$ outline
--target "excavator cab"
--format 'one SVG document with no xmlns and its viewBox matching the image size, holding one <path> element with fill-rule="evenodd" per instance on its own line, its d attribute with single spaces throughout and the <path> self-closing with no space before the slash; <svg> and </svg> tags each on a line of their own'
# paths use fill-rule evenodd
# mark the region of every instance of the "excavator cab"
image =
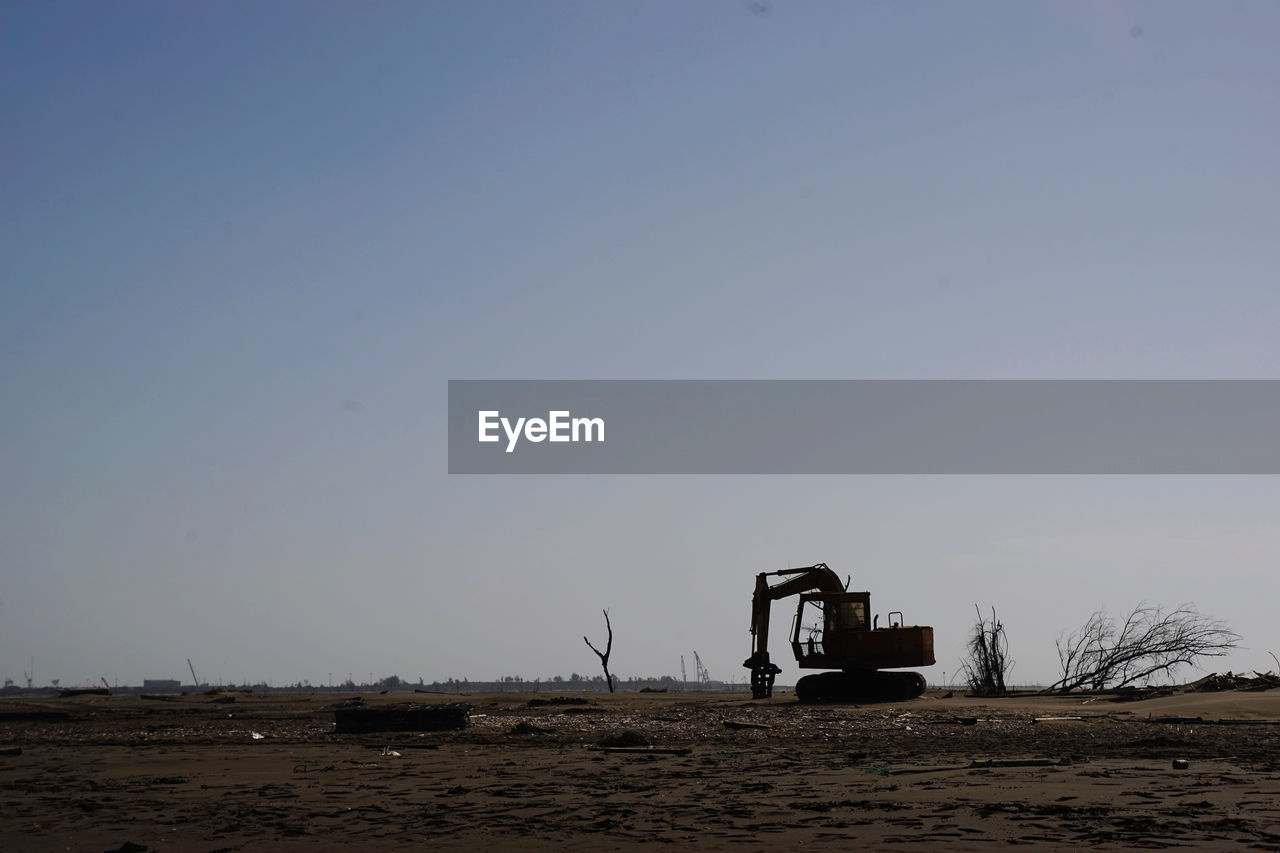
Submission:
<svg viewBox="0 0 1280 853">
<path fill-rule="evenodd" d="M 802 668 L 833 669 L 874 669 L 926 666 L 934 664 L 931 627 L 902 625 L 900 612 L 896 623 L 891 617 L 889 626 L 882 628 L 867 624 L 871 598 L 868 592 L 802 593 L 792 627 L 791 644 L 798 665 Z"/>
<path fill-rule="evenodd" d="M 791 642 L 796 661 L 803 667 L 809 662 L 814 666 L 825 667 L 820 661 L 826 658 L 826 638 L 842 636 L 846 631 L 866 630 L 870 596 L 866 593 L 810 593 L 801 595 L 796 614 L 792 621 Z"/>
</svg>

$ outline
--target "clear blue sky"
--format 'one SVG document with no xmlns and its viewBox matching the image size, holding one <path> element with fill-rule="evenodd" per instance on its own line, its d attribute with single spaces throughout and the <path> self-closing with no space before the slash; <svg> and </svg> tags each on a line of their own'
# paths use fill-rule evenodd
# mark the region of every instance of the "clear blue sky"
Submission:
<svg viewBox="0 0 1280 853">
<path fill-rule="evenodd" d="M 1272 668 L 1280 485 L 1275 478 L 450 478 L 445 472 L 445 381 L 450 378 L 1279 378 L 1280 6 L 1267 2 L 742 3 L 621 3 L 318 3 L 4 2 L 0 16 L 0 677 L 19 679 L 34 655 L 39 682 L 181 676 L 190 656 L 206 679 L 292 681 L 346 677 L 544 676 L 596 669 L 580 635 L 601 633 L 600 607 L 612 608 L 616 671 L 673 675 L 696 647 L 716 678 L 744 677 L 751 578 L 759 571 L 825 560 L 884 605 L 937 628 L 940 674 L 955 671 L 974 603 L 997 606 L 1009 627 L 1019 681 L 1053 677 L 1053 639 L 1097 608 L 1193 601 L 1243 634 L 1247 648 L 1219 668 Z"/>
</svg>

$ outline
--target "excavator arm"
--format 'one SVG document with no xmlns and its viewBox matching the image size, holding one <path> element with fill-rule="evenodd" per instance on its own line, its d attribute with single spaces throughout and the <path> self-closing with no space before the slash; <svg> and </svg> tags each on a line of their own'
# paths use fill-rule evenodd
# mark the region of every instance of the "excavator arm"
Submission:
<svg viewBox="0 0 1280 853">
<path fill-rule="evenodd" d="M 768 637 L 771 605 L 774 600 L 815 590 L 836 593 L 844 591 L 845 586 L 833 570 L 823 562 L 812 566 L 758 574 L 753 596 L 751 625 L 752 643 L 752 655 L 743 663 L 751 672 L 752 698 L 766 698 L 771 696 L 774 682 L 781 669 L 770 661 L 768 650 Z M 768 578 L 782 575 L 787 579 L 771 585 Z"/>
</svg>

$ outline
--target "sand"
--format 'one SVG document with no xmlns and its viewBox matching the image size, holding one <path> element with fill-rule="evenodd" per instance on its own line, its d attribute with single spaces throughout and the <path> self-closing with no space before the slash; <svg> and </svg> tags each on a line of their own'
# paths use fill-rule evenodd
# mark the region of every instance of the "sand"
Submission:
<svg viewBox="0 0 1280 853">
<path fill-rule="evenodd" d="M 933 691 L 914 701 L 853 706 L 801 706 L 788 694 L 755 703 L 742 693 L 580 694 L 590 705 L 527 705 L 555 694 L 431 696 L 404 694 L 365 696 L 366 703 L 461 700 L 473 703 L 471 727 L 450 733 L 334 735 L 333 709 L 345 695 L 184 696 L 165 701 L 118 696 L 0 700 L 0 747 L 21 747 L 21 755 L 0 755 L 0 850 L 117 850 L 127 843 L 158 851 L 485 849 L 614 850 L 664 844 L 719 850 L 813 844 L 838 848 L 984 850 L 1001 847 L 1121 849 L 1174 846 L 1210 850 L 1280 849 L 1280 691 L 1179 695 L 1126 703 L 1080 697 L 979 700 Z M 633 731 L 664 752 L 610 753 L 599 750 L 601 739 Z M 34 710 L 69 711 L 63 720 L 16 720 L 5 713 Z"/>
</svg>

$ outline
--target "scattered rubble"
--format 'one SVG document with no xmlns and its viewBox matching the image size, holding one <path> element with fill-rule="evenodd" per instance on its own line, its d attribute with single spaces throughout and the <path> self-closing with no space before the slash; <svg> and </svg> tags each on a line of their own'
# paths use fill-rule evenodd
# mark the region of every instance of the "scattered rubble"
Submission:
<svg viewBox="0 0 1280 853">
<path fill-rule="evenodd" d="M 471 703 L 459 703 L 435 705 L 423 705 L 412 703 L 398 703 L 396 704 L 371 707 L 354 705 L 335 708 L 334 713 L 337 733 L 361 733 L 391 731 L 441 731 L 467 728 Z"/>
<path fill-rule="evenodd" d="M 646 735 L 638 731 L 632 730 L 625 730 L 619 733 L 607 735 L 601 738 L 599 742 L 599 746 L 610 748 L 626 748 L 649 747 L 653 744 Z"/>
<path fill-rule="evenodd" d="M 1233 690 L 1256 691 L 1267 690 L 1280 687 L 1280 676 L 1270 672 L 1260 673 L 1255 671 L 1253 678 L 1228 672 L 1223 674 L 1213 673 L 1193 683 L 1186 685 L 1186 690 L 1196 692 L 1213 692 Z"/>
<path fill-rule="evenodd" d="M 560 696 L 549 698 L 534 698 L 527 701 L 526 706 L 531 708 L 558 705 L 565 705 L 584 706 L 590 704 L 589 700 L 583 697 L 571 697 Z"/>
</svg>

